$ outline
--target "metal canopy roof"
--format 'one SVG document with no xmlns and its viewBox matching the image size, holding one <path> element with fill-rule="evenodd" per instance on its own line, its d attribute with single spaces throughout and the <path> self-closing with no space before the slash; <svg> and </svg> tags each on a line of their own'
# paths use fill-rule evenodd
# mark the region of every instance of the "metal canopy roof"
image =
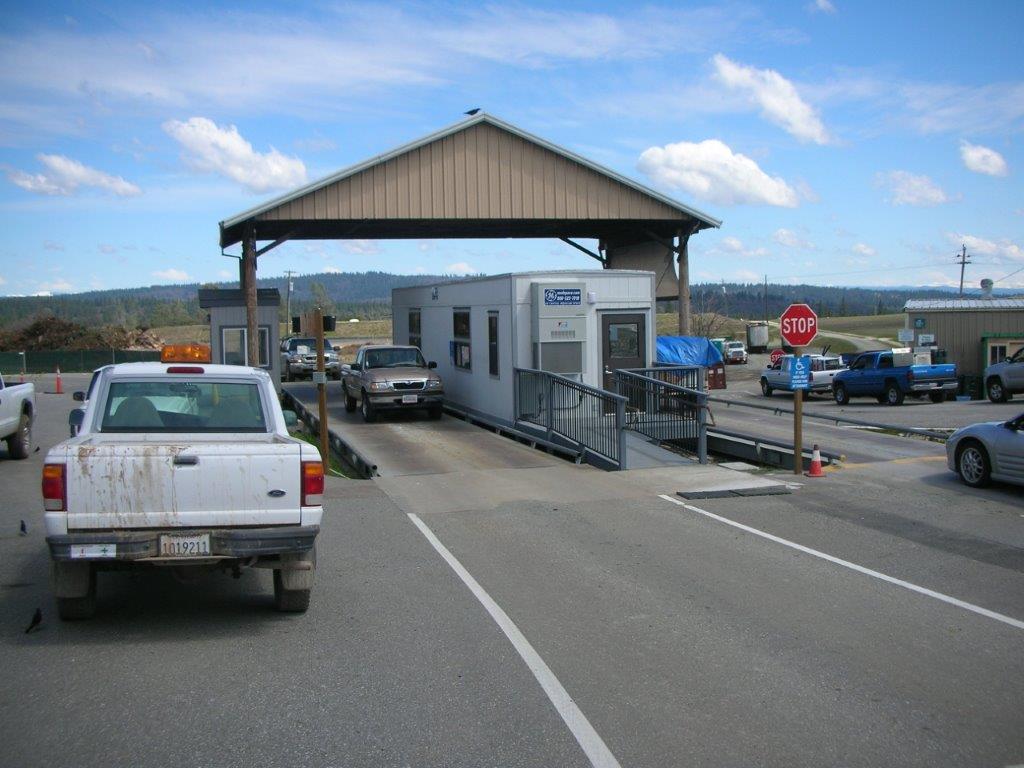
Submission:
<svg viewBox="0 0 1024 768">
<path fill-rule="evenodd" d="M 609 238 L 653 235 L 670 240 L 680 229 L 689 232 L 722 225 L 720 221 L 624 176 L 484 112 L 442 130 L 324 178 L 220 222 L 221 248 L 240 242 L 249 224 L 259 240 L 302 239 L 369 239 L 495 237 L 574 237 Z"/>
<path fill-rule="evenodd" d="M 1024 297 L 1010 297 L 1008 298 L 965 298 L 943 299 L 908 300 L 904 307 L 904 312 L 939 311 L 1024 311 Z"/>
</svg>

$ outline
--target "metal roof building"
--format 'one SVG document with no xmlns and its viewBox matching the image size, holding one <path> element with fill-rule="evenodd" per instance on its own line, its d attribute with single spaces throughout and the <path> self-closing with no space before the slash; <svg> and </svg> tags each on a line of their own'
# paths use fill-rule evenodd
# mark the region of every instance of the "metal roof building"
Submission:
<svg viewBox="0 0 1024 768">
<path fill-rule="evenodd" d="M 993 364 L 1012 354 L 1024 345 L 1024 297 L 1000 298 L 977 297 L 944 299 L 908 300 L 903 308 L 907 316 L 906 327 L 914 331 L 915 346 L 935 346 L 946 351 L 946 361 L 956 363 L 959 374 L 980 380 L 986 366 Z M 976 393 L 980 395 L 980 385 Z"/>
<path fill-rule="evenodd" d="M 241 283 L 255 316 L 255 265 L 259 256 L 287 240 L 330 239 L 558 238 L 600 261 L 607 268 L 655 271 L 657 298 L 679 298 L 681 332 L 689 329 L 688 238 L 696 232 L 720 226 L 721 221 L 601 165 L 484 112 L 345 169 L 220 222 L 221 249 L 241 242 Z M 571 239 L 588 237 L 599 241 L 597 253 Z M 678 260 L 680 280 L 672 266 Z M 258 249 L 257 240 L 271 241 Z"/>
</svg>

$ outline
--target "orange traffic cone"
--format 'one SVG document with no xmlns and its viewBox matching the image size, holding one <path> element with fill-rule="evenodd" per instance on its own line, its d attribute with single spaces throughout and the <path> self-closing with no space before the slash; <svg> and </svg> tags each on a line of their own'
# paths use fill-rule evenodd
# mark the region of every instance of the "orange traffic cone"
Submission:
<svg viewBox="0 0 1024 768">
<path fill-rule="evenodd" d="M 816 443 L 813 447 L 812 458 L 809 470 L 806 474 L 807 477 L 815 478 L 824 477 L 825 475 L 822 469 L 821 459 L 818 445 Z"/>
<path fill-rule="evenodd" d="M 55 390 L 55 394 L 63 394 L 61 374 L 60 371 L 59 366 L 57 366 L 56 371 Z"/>
</svg>

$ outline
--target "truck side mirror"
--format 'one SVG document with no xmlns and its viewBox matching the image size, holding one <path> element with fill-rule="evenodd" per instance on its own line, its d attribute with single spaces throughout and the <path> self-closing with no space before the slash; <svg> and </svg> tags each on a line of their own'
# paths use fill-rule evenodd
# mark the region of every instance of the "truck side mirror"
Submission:
<svg viewBox="0 0 1024 768">
<path fill-rule="evenodd" d="M 85 391 L 75 391 L 72 395 L 74 401 L 79 402 L 85 402 Z"/>
<path fill-rule="evenodd" d="M 85 410 L 81 408 L 76 408 L 71 410 L 68 416 L 68 420 L 71 436 L 74 436 L 78 434 L 84 421 Z"/>
<path fill-rule="evenodd" d="M 437 365 L 436 361 L 429 361 L 428 364 L 428 369 L 436 369 Z"/>
<path fill-rule="evenodd" d="M 351 371 L 352 370 L 361 370 L 362 364 L 357 362 L 353 362 L 350 366 Z"/>
</svg>

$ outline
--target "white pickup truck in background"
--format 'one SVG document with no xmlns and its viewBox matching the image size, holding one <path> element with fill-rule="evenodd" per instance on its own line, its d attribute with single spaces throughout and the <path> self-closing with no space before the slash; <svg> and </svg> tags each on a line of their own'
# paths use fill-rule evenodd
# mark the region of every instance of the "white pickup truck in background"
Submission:
<svg viewBox="0 0 1024 768">
<path fill-rule="evenodd" d="M 287 434 L 295 414 L 282 412 L 268 373 L 257 368 L 192 363 L 126 363 L 103 368 L 91 389 L 78 435 L 55 446 L 47 453 L 43 473 L 44 520 L 54 573 L 54 590 L 62 619 L 87 618 L 95 611 L 97 570 L 130 566 L 218 568 L 238 574 L 242 567 L 273 568 L 275 605 L 282 611 L 304 611 L 308 606 L 316 563 L 315 542 L 321 525 L 324 470 L 317 448 Z"/>
<path fill-rule="evenodd" d="M 31 447 L 32 426 L 35 414 L 34 384 L 29 383 L 17 384 L 8 386 L 0 374 L 0 439 L 6 440 L 9 457 L 16 459 L 24 459 L 28 457 Z"/>
</svg>

